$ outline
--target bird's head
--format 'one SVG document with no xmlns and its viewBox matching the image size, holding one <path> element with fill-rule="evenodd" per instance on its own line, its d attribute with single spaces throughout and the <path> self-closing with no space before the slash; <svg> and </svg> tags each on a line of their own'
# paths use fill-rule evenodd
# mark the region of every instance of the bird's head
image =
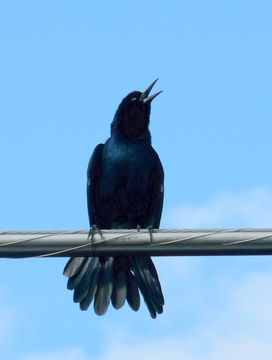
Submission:
<svg viewBox="0 0 272 360">
<path fill-rule="evenodd" d="M 112 125 L 114 129 L 118 129 L 123 136 L 127 138 L 132 138 L 140 136 L 148 129 L 151 106 L 151 101 L 163 91 L 160 91 L 150 96 L 149 95 L 153 87 L 158 79 L 156 79 L 144 92 L 134 91 L 130 93 L 123 99 L 118 108 L 115 115 L 114 120 Z"/>
</svg>

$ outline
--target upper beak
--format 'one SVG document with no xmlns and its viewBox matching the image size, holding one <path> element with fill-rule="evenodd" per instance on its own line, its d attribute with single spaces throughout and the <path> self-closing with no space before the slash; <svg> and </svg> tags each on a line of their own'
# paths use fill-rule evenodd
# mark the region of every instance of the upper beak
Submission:
<svg viewBox="0 0 272 360">
<path fill-rule="evenodd" d="M 155 97 L 159 95 L 162 91 L 160 91 L 154 94 L 155 95 L 148 96 L 156 82 L 159 80 L 157 78 L 142 94 L 140 98 L 140 102 L 141 101 L 144 103 L 151 102 Z"/>
</svg>

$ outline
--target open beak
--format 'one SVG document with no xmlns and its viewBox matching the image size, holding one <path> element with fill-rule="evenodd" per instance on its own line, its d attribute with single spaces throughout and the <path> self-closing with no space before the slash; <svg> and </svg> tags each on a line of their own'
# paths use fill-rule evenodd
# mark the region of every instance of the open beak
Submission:
<svg viewBox="0 0 272 360">
<path fill-rule="evenodd" d="M 142 94 L 140 98 L 140 102 L 141 101 L 144 103 L 150 102 L 162 92 L 163 91 L 160 91 L 156 93 L 153 95 L 149 96 L 150 93 L 153 87 L 158 80 L 157 78 L 156 80 L 152 82 L 152 83 Z"/>
</svg>

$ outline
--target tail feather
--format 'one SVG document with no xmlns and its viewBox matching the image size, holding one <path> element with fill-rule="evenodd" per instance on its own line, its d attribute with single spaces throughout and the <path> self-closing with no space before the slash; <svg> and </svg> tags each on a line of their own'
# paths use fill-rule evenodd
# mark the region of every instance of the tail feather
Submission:
<svg viewBox="0 0 272 360">
<path fill-rule="evenodd" d="M 79 284 L 75 289 L 73 299 L 75 303 L 80 302 L 84 299 L 87 294 L 89 289 L 90 281 L 94 273 L 94 271 L 98 264 L 98 260 L 99 261 L 97 257 L 93 257 L 90 262 Z"/>
<path fill-rule="evenodd" d="M 135 274 L 139 281 L 141 281 L 143 284 L 147 293 L 151 299 L 155 299 L 156 297 L 156 289 L 154 288 L 154 284 L 153 280 L 152 275 L 150 272 L 148 265 L 144 259 L 138 256 L 134 256 L 133 259 L 134 266 L 134 270 Z"/>
<path fill-rule="evenodd" d="M 99 280 L 97 292 L 96 291 L 94 302 L 94 308 L 95 312 L 97 315 L 101 315 L 105 314 L 107 310 L 109 305 L 113 287 L 113 267 L 114 261 L 113 257 L 109 257 L 107 261 L 101 266 L 101 270 Z"/>
<path fill-rule="evenodd" d="M 148 293 L 148 284 L 147 284 L 143 274 L 136 264 L 135 263 L 134 273 L 137 280 L 137 282 L 139 286 L 139 288 L 144 299 L 144 301 L 150 313 L 151 317 L 155 319 L 156 317 L 156 309 L 152 300 L 152 296 Z"/>
<path fill-rule="evenodd" d="M 115 309 L 119 309 L 124 305 L 127 295 L 127 281 L 126 270 L 122 269 L 115 274 L 113 291 L 112 293 L 111 300 L 112 304 Z"/>
<path fill-rule="evenodd" d="M 132 310 L 137 311 L 139 310 L 140 306 L 140 299 L 139 288 L 136 280 L 134 275 L 130 272 L 132 271 L 127 271 L 127 297 L 126 295 L 127 301 Z"/>
<path fill-rule="evenodd" d="M 145 256 L 147 257 L 141 257 L 139 258 L 142 268 L 146 270 L 144 271 L 147 273 L 147 277 L 150 281 L 150 285 L 152 289 L 153 289 L 155 294 L 154 299 L 155 299 L 157 304 L 162 305 L 164 305 L 164 299 L 160 283 L 156 269 L 152 260 L 149 256 Z"/>
<path fill-rule="evenodd" d="M 89 288 L 87 293 L 83 300 L 80 303 L 80 309 L 84 311 L 88 309 L 94 298 L 95 294 L 97 290 L 98 285 L 98 281 L 100 274 L 101 267 L 99 263 L 98 265 L 94 270 L 94 272 L 89 284 Z"/>
<path fill-rule="evenodd" d="M 87 310 L 94 299 L 94 309 L 96 314 L 101 315 L 105 314 L 111 301 L 114 308 L 118 309 L 122 307 L 126 300 L 131 308 L 136 312 L 140 306 L 140 298 L 139 289 L 143 297 L 152 318 L 156 318 L 157 314 L 163 313 L 164 300 L 157 272 L 153 263 L 149 256 L 134 256 L 130 257 L 122 256 L 114 257 L 90 257 L 86 258 L 80 257 L 70 259 L 64 269 L 64 274 L 69 277 L 67 285 L 68 289 L 74 290 L 74 302 L 80 303 L 80 310 Z"/>
<path fill-rule="evenodd" d="M 82 278 L 84 275 L 91 261 L 91 258 L 85 258 L 85 259 L 84 263 L 79 272 L 74 275 L 75 276 L 69 277 L 67 284 L 67 288 L 70 290 L 76 289 L 80 283 Z M 77 258 L 72 259 L 76 262 L 76 260 Z"/>
<path fill-rule="evenodd" d="M 163 297 L 157 274 L 153 270 L 154 266 L 152 261 L 150 257 L 146 256 L 133 256 L 134 271 L 135 275 L 145 302 L 152 318 L 156 318 L 157 313 L 162 313 L 163 309 L 162 304 L 163 306 Z"/>
<path fill-rule="evenodd" d="M 63 274 L 68 277 L 71 277 L 75 275 L 79 272 L 86 261 L 86 258 L 84 257 L 75 257 L 77 258 L 71 257 L 67 263 L 64 269 Z"/>
</svg>

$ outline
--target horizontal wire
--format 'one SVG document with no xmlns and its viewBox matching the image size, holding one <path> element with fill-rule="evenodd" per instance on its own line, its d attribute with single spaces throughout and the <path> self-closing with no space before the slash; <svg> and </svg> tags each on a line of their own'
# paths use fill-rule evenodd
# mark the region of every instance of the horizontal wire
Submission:
<svg viewBox="0 0 272 360">
<path fill-rule="evenodd" d="M 166 246 L 166 252 L 174 251 L 171 245 L 179 247 L 177 252 L 181 253 L 190 243 L 191 249 L 187 252 L 197 252 L 200 246 L 199 255 L 204 254 L 222 251 L 217 249 L 231 246 L 232 252 L 235 247 L 244 255 L 246 250 L 251 254 L 255 251 L 262 253 L 272 252 L 272 229 L 255 229 L 251 228 L 249 229 L 154 229 L 152 232 L 152 241 L 148 242 L 150 231 L 143 229 L 139 231 L 136 229 L 117 229 L 101 230 L 101 236 L 103 237 L 96 241 L 94 237 L 99 235 L 98 233 L 94 234 L 93 242 L 88 241 L 89 230 L 79 230 L 69 231 L 65 230 L 59 231 L 4 231 L 0 232 L 0 257 L 5 257 L 5 252 L 4 248 L 10 247 L 7 258 L 12 256 L 12 248 L 18 244 L 22 245 L 33 240 L 33 244 L 29 244 L 24 251 L 24 256 L 20 256 L 20 250 L 23 254 L 23 250 L 17 249 L 14 256 L 32 258 L 53 256 L 63 254 L 67 256 L 73 251 L 86 248 L 92 246 L 88 251 L 95 251 L 98 253 L 103 246 L 109 246 L 114 247 L 114 252 L 120 246 L 127 247 L 124 251 L 128 251 L 131 246 L 137 247 L 144 251 L 144 246 L 147 254 L 153 246 L 157 249 Z M 64 249 L 56 251 L 50 251 L 37 255 L 26 255 L 27 251 L 37 253 L 39 248 L 54 247 L 54 245 Z M 256 246 L 248 250 L 243 247 L 244 244 L 265 240 L 271 238 L 271 242 L 261 243 L 256 250 Z M 80 244 L 64 248 L 70 241 L 77 242 Z M 81 236 L 79 240 L 71 239 L 74 236 Z M 232 235 L 239 238 L 234 240 L 228 238 Z M 250 234 L 254 234 L 256 236 L 245 238 Z M 48 244 L 44 244 L 44 239 L 48 239 Z M 114 235 L 118 235 L 113 237 L 107 238 L 108 235 Z M 172 234 L 175 237 L 178 233 L 178 238 L 171 238 Z M 169 239 L 160 239 L 164 235 Z M 118 240 L 124 240 L 119 245 Z M 130 239 L 135 240 L 132 245 Z M 7 237 L 9 241 L 3 241 Z M 145 236 L 142 240 L 138 238 Z M 13 236 L 15 240 L 10 240 Z M 82 245 L 82 241 L 87 242 Z M 86 240 L 83 236 L 86 235 Z M 67 235 L 67 242 L 65 238 Z M 39 240 L 43 241 L 41 244 Z"/>
</svg>

